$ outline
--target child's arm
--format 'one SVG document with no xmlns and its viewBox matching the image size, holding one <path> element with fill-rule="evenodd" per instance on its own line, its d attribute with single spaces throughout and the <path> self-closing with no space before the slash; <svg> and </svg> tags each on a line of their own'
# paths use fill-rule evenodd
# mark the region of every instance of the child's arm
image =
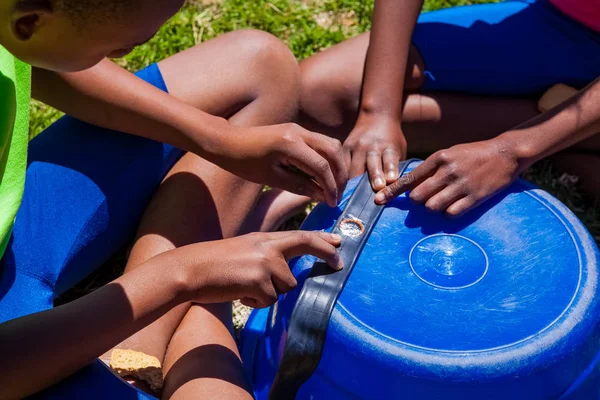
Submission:
<svg viewBox="0 0 600 400">
<path fill-rule="evenodd" d="M 404 192 L 412 189 L 410 196 L 413 200 L 425 203 L 428 208 L 438 211 L 445 211 L 451 215 L 459 215 L 474 207 L 514 181 L 520 173 L 537 161 L 600 132 L 600 77 L 579 93 L 554 108 L 507 132 L 491 140 L 460 145 L 435 153 L 419 166 L 376 195 L 377 203 L 384 203 Z"/>
<path fill-rule="evenodd" d="M 359 175 L 367 169 L 374 189 L 380 190 L 386 185 L 386 181 L 391 183 L 398 178 L 398 162 L 406 156 L 406 142 L 401 127 L 404 87 L 408 57 L 412 35 L 423 1 L 419 0 L 376 0 L 369 46 L 367 53 L 358 120 L 355 127 L 344 144 L 352 153 L 351 176 Z"/>
<path fill-rule="evenodd" d="M 205 113 L 150 85 L 106 59 L 91 69 L 82 72 L 62 74 L 35 68 L 33 74 L 33 93 L 34 97 L 72 116 L 95 125 L 168 143 L 195 153 L 231 172 L 250 181 L 278 187 L 336 205 L 345 187 L 347 176 L 341 145 L 337 141 L 306 130 L 294 124 L 285 124 L 266 127 L 244 128 L 232 126 L 224 119 Z M 307 176 L 290 172 L 282 166 L 291 164 L 304 172 Z M 314 177 L 318 185 L 307 177 Z"/>
<path fill-rule="evenodd" d="M 0 399 L 16 399 L 25 397 L 52 385 L 86 365 L 137 331 L 151 323 L 173 307 L 184 302 L 219 303 L 241 298 L 243 303 L 253 307 L 265 307 L 275 303 L 279 293 L 286 293 L 297 284 L 285 260 L 304 254 L 310 254 L 325 260 L 334 270 L 342 267 L 335 247 L 341 242 L 340 236 L 319 232 L 279 232 L 267 234 L 252 234 L 225 240 L 190 245 L 159 255 L 104 287 L 82 298 L 60 307 L 23 317 L 0 324 Z"/>
</svg>

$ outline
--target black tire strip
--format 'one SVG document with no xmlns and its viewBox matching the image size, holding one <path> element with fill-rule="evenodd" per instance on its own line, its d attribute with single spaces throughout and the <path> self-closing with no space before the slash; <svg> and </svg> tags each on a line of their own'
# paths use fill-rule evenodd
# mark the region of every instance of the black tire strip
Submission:
<svg viewBox="0 0 600 400">
<path fill-rule="evenodd" d="M 336 302 L 343 289 L 368 238 L 384 207 L 374 204 L 374 194 L 366 173 L 362 178 L 344 210 L 331 231 L 342 236 L 339 252 L 345 267 L 337 273 L 323 262 L 316 262 L 305 282 L 291 316 L 283 357 L 269 395 L 269 400 L 283 400 L 294 399 L 301 386 L 309 379 L 318 366 L 322 353 L 329 321 Z M 411 161 L 405 161 L 399 164 L 400 177 Z M 354 224 L 353 229 L 349 230 L 342 229 L 346 223 Z"/>
</svg>

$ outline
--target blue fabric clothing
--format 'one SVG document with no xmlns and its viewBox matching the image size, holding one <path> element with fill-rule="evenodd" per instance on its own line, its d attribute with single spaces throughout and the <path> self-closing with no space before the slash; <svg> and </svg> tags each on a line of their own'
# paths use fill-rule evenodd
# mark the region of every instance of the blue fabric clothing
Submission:
<svg viewBox="0 0 600 400">
<path fill-rule="evenodd" d="M 143 138 L 99 128 L 66 116 L 55 123 L 31 141 L 23 200 L 15 221 L 12 237 L 0 264 L 0 322 L 52 308 L 54 298 L 87 276 L 104 263 L 133 236 L 146 205 L 166 174 L 182 155 L 183 151 L 168 145 Z M 148 399 L 153 398 L 130 386 L 97 361 L 54 387 L 34 397 L 46 399 Z M 136 75 L 165 92 L 167 88 L 157 65 L 151 65 Z"/>
</svg>

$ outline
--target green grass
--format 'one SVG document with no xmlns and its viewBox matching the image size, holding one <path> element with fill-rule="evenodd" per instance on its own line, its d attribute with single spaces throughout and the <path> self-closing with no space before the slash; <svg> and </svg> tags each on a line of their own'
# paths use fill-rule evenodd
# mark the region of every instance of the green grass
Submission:
<svg viewBox="0 0 600 400">
<path fill-rule="evenodd" d="M 191 1 L 161 29 L 153 39 L 136 49 L 129 56 L 116 62 L 132 72 L 224 33 L 243 28 L 253 28 L 267 31 L 279 37 L 288 45 L 299 60 L 369 29 L 374 0 L 213 0 Z M 555 195 L 572 209 L 584 222 L 598 241 L 600 237 L 600 214 L 571 181 L 557 176 L 548 162 L 542 162 L 528 172 L 527 178 Z M 78 296 L 113 279 L 123 266 L 124 258 L 121 254 L 106 267 L 73 290 L 66 298 Z M 32 102 L 31 137 L 35 136 L 60 116 L 58 112 L 37 102 Z M 458 5 L 491 2 L 487 1 L 441 0 L 427 0 L 424 7 L 426 11 Z M 287 227 L 297 226 L 297 219 Z"/>
</svg>

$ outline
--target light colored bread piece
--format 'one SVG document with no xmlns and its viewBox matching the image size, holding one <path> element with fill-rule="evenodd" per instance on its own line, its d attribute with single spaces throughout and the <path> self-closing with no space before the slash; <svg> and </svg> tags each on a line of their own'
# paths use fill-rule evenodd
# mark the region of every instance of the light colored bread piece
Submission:
<svg viewBox="0 0 600 400">
<path fill-rule="evenodd" d="M 163 386 L 163 378 L 161 364 L 157 358 L 144 353 L 131 350 L 121 349 L 113 349 L 110 361 L 110 367 L 118 374 L 122 377 L 131 377 L 137 380 L 144 381 L 155 391 L 159 393 Z"/>
<path fill-rule="evenodd" d="M 578 90 L 569 86 L 562 84 L 556 84 L 545 92 L 538 102 L 538 108 L 540 112 L 545 112 L 565 101 L 574 95 L 578 92 Z"/>
</svg>

